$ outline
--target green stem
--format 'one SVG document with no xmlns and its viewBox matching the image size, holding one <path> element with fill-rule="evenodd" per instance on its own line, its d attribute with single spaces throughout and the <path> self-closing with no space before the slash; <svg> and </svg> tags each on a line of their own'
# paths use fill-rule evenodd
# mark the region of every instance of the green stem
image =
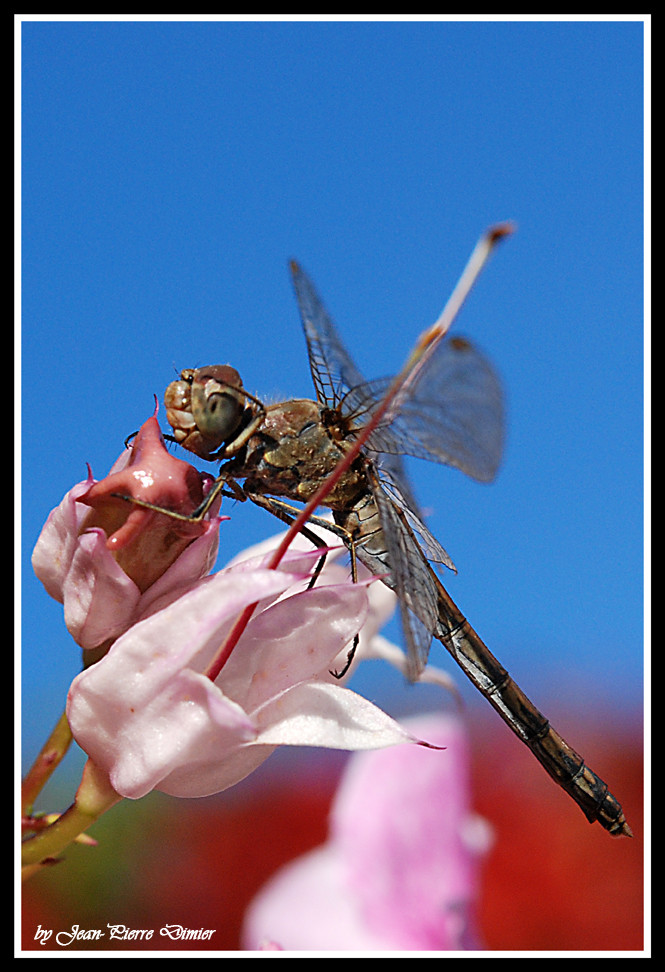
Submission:
<svg viewBox="0 0 665 972">
<path fill-rule="evenodd" d="M 22 865 L 28 867 L 46 859 L 56 857 L 105 812 L 123 798 L 111 786 L 108 776 L 89 759 L 86 764 L 74 803 L 52 824 L 24 842 L 22 849 Z"/>
<path fill-rule="evenodd" d="M 22 812 L 24 816 L 30 812 L 38 795 L 66 753 L 72 740 L 72 734 L 64 711 L 25 778 L 22 787 Z"/>
</svg>

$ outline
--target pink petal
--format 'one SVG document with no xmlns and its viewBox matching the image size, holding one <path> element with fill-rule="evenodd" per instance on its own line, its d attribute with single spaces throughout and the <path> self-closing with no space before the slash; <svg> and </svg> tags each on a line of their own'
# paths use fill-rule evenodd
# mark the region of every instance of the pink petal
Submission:
<svg viewBox="0 0 665 972">
<path fill-rule="evenodd" d="M 251 903 L 245 915 L 242 942 L 245 950 L 256 950 L 260 942 L 267 939 L 277 941 L 284 950 L 297 950 L 318 952 L 351 949 L 355 952 L 362 951 L 392 950 L 383 937 L 377 936 L 364 924 L 346 885 L 345 867 L 330 845 L 323 845 L 295 860 L 279 870 L 261 890 Z"/>
<path fill-rule="evenodd" d="M 279 601 L 256 616 L 226 665 L 221 677 L 225 692 L 242 703 L 249 712 L 297 683 L 324 674 L 338 653 L 351 642 L 367 615 L 367 595 L 365 587 L 357 585 L 313 588 Z"/>
<path fill-rule="evenodd" d="M 451 717 L 433 716 L 410 721 L 410 728 L 420 736 L 449 746 L 444 752 L 411 745 L 355 754 L 349 761 L 333 807 L 330 839 L 323 846 L 282 868 L 259 893 L 247 911 L 243 936 L 245 948 L 252 949 L 265 938 L 278 941 L 284 950 L 349 951 L 435 951 L 477 948 L 472 915 L 477 892 L 477 861 L 488 845 L 488 828 L 469 811 L 466 742 L 461 724 Z"/>
<path fill-rule="evenodd" d="M 110 774 L 111 782 L 117 791 L 130 798 L 138 798 L 155 788 L 175 795 L 197 797 L 220 791 L 236 783 L 255 768 L 256 758 L 245 754 L 245 764 L 240 771 L 236 762 L 219 757 L 230 751 L 236 752 L 244 741 L 252 738 L 254 731 L 252 723 L 241 708 L 221 694 L 205 676 L 185 670 L 178 674 L 163 692 L 152 698 L 137 716 L 132 725 L 131 740 L 132 745 L 121 750 Z"/>
<path fill-rule="evenodd" d="M 476 855 L 467 847 L 466 835 L 470 818 L 467 741 L 462 725 L 457 719 L 434 716 L 411 723 L 422 738 L 448 747 L 442 751 L 419 747 L 397 748 L 374 754 L 358 754 L 352 762 L 336 797 L 331 826 L 333 838 L 348 867 L 348 881 L 368 928 L 375 934 L 387 937 L 404 949 L 456 949 L 470 947 L 469 910 L 476 892 Z"/>
<path fill-rule="evenodd" d="M 133 582 L 116 563 L 106 546 L 106 536 L 102 530 L 92 530 L 79 539 L 62 589 L 66 625 L 76 642 L 85 649 L 96 647 L 108 639 L 117 637 L 129 626 L 140 597 L 140 591 Z"/>
<path fill-rule="evenodd" d="M 34 549 L 32 556 L 32 564 L 34 572 L 52 598 L 62 603 L 63 599 L 63 588 L 77 544 L 79 532 L 84 521 L 91 511 L 77 501 L 80 496 L 87 493 L 94 481 L 91 476 L 87 480 L 80 482 L 67 492 L 60 504 L 49 514 Z"/>
<path fill-rule="evenodd" d="M 192 591 L 163 610 L 138 623 L 117 640 L 105 657 L 79 675 L 70 686 L 67 713 L 74 737 L 82 748 L 108 773 L 121 794 L 134 798 L 167 781 L 171 774 L 189 766 L 189 795 L 203 795 L 210 783 L 210 763 L 215 771 L 215 788 L 222 789 L 256 766 L 257 753 L 247 753 L 239 760 L 234 750 L 254 734 L 253 724 L 242 708 L 200 673 L 205 669 L 239 611 L 256 596 L 272 594 L 287 587 L 295 578 L 280 571 L 255 571 L 249 585 L 246 577 L 227 572 L 202 580 Z"/>
</svg>

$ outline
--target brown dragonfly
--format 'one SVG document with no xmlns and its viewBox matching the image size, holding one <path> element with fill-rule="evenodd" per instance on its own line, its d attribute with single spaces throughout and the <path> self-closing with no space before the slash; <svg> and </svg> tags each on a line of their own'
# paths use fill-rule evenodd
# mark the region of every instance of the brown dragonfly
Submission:
<svg viewBox="0 0 665 972">
<path fill-rule="evenodd" d="M 492 480 L 501 459 L 503 440 L 503 402 L 501 385 L 490 363 L 470 342 L 458 337 L 425 341 L 427 353 L 407 366 L 401 380 L 366 381 L 352 360 L 312 284 L 300 265 L 290 264 L 317 400 L 296 399 L 266 406 L 244 389 L 238 372 L 226 364 L 185 371 L 166 390 L 165 404 L 176 442 L 207 461 L 222 460 L 214 491 L 193 517 L 202 516 L 218 492 L 254 502 L 290 524 L 301 510 L 284 500 L 308 503 L 321 494 L 322 484 L 346 461 L 348 467 L 320 502 L 332 510 L 333 523 L 310 515 L 309 520 L 337 533 L 350 550 L 353 576 L 357 559 L 398 594 L 408 656 L 408 674 L 415 680 L 427 664 L 432 637 L 441 643 L 502 718 L 592 822 L 596 820 L 612 834 L 632 835 L 619 803 L 606 786 L 540 713 L 485 645 L 448 594 L 429 562 L 455 569 L 447 553 L 426 527 L 404 471 L 401 455 L 410 455 L 454 466 L 478 481 Z M 320 547 L 323 542 L 304 525 L 301 531 Z M 361 435 L 364 439 L 361 450 L 354 446 Z"/>
</svg>

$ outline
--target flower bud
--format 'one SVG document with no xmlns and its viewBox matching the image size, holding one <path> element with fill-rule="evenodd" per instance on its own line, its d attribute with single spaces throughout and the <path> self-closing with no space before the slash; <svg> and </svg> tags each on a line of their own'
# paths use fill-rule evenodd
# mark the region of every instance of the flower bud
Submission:
<svg viewBox="0 0 665 972">
<path fill-rule="evenodd" d="M 209 573 L 217 554 L 219 518 L 215 515 L 218 504 L 199 522 L 179 520 L 162 513 L 132 504 L 128 497 L 188 515 L 199 506 L 211 484 L 210 477 L 198 472 L 193 466 L 171 455 L 166 449 L 155 415 L 146 421 L 132 443 L 115 464 L 108 476 L 96 483 L 92 477 L 74 486 L 48 517 L 32 555 L 33 568 L 49 594 L 64 605 L 66 627 L 80 646 L 90 650 L 118 637 L 144 612 L 151 601 Z"/>
</svg>

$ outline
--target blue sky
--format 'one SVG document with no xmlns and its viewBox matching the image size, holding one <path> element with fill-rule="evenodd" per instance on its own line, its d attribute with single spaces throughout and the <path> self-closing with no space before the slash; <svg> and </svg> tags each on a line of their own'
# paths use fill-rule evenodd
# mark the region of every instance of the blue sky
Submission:
<svg viewBox="0 0 665 972">
<path fill-rule="evenodd" d="M 641 22 L 63 22 L 22 24 L 22 373 L 23 669 L 28 749 L 39 744 L 58 716 L 80 658 L 62 622 L 62 611 L 31 574 L 29 556 L 47 514 L 90 465 L 101 479 L 178 369 L 210 363 L 232 363 L 249 390 L 268 400 L 313 394 L 287 262 L 293 256 L 309 271 L 361 370 L 370 378 L 397 371 L 419 332 L 437 317 L 479 235 L 490 223 L 513 218 L 519 231 L 498 249 L 454 327 L 489 353 L 505 383 L 509 411 L 506 456 L 496 483 L 482 487 L 456 471 L 415 461 L 410 470 L 429 525 L 456 562 L 460 574 L 446 578 L 449 591 L 494 652 L 534 699 L 628 713 L 640 703 L 643 641 L 643 28 Z M 265 512 L 227 503 L 222 559 L 276 530 Z M 374 698 L 409 693 L 399 677 L 374 668 L 355 683 Z M 444 652 L 434 649 L 434 659 L 452 671 Z"/>
</svg>

